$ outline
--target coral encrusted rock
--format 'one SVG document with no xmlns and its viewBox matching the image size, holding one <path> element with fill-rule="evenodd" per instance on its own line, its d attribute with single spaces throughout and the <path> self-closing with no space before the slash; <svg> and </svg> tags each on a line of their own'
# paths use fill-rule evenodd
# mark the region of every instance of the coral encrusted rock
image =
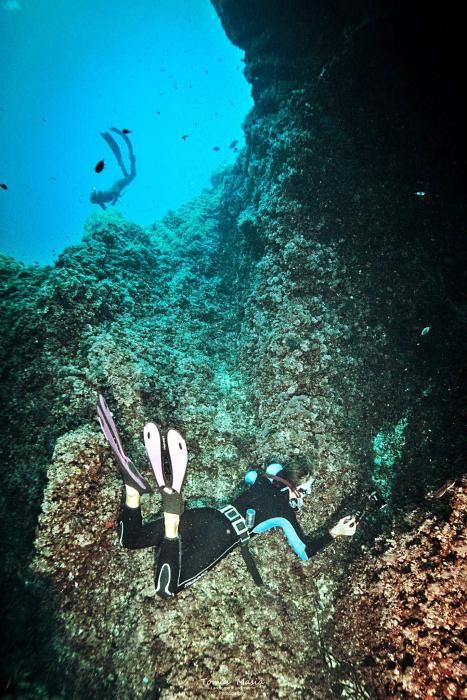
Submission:
<svg viewBox="0 0 467 700">
<path fill-rule="evenodd" d="M 435 698 L 461 698 L 466 696 L 467 680 L 467 603 L 465 593 L 467 573 L 467 476 L 455 486 L 447 519 L 427 516 L 419 526 L 407 532 L 379 539 L 376 545 L 351 573 L 351 583 L 340 591 L 335 613 L 332 645 L 337 655 L 352 664 L 362 682 L 373 688 L 379 697 L 422 699 Z"/>
</svg>

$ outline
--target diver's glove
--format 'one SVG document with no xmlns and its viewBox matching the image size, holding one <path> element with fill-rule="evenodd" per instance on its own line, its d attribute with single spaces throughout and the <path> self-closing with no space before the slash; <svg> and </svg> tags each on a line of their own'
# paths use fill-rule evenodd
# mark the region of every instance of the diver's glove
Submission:
<svg viewBox="0 0 467 700">
<path fill-rule="evenodd" d="M 357 525 L 357 520 L 355 516 L 351 515 L 352 516 L 346 516 L 339 520 L 337 524 L 329 531 L 332 537 L 347 536 L 353 536 L 355 533 Z"/>
</svg>

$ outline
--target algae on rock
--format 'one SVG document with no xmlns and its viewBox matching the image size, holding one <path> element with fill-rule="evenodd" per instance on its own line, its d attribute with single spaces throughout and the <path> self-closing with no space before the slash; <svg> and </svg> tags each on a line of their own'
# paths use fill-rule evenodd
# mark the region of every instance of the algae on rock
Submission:
<svg viewBox="0 0 467 700">
<path fill-rule="evenodd" d="M 393 568 L 405 530 L 420 531 L 423 542 L 433 542 L 432 527 L 443 532 L 443 547 L 453 546 L 449 516 L 440 505 L 436 522 L 423 495 L 444 476 L 462 472 L 462 354 L 465 341 L 465 298 L 452 282 L 466 251 L 457 233 L 465 228 L 465 209 L 459 204 L 457 186 L 438 163 L 441 151 L 449 164 L 455 161 L 454 127 L 462 113 L 446 124 L 440 97 L 454 99 L 433 69 L 436 90 L 420 69 L 425 58 L 436 69 L 435 55 L 417 56 L 410 42 L 419 18 L 397 3 L 363 3 L 338 8 L 310 2 L 258 1 L 214 0 L 228 35 L 246 50 L 246 73 L 252 83 L 255 107 L 245 122 L 246 146 L 233 167 L 217 177 L 214 188 L 145 231 L 112 211 L 90 219 L 82 243 L 64 252 L 53 268 L 25 268 L 9 260 L 2 261 L 4 382 L 1 405 L 5 440 L 3 507 L 16 526 L 2 531 L 7 589 L 28 608 L 34 531 L 41 506 L 33 568 L 55 593 L 50 605 L 57 624 L 46 653 L 55 658 L 65 696 L 114 698 L 212 698 L 212 693 L 271 698 L 385 697 L 373 677 L 372 629 L 362 625 L 358 597 L 375 593 L 373 575 L 385 580 L 385 595 L 396 610 Z M 175 425 L 186 435 L 191 462 L 184 493 L 189 503 L 227 503 L 246 469 L 272 458 L 312 468 L 317 483 L 301 522 L 306 531 L 331 525 L 334 512 L 344 515 L 371 484 L 373 469 L 372 437 L 408 414 L 403 458 L 393 464 L 389 507 L 349 541 L 339 542 L 306 565 L 297 561 L 277 531 L 256 539 L 251 546 L 267 584 L 263 590 L 255 589 L 237 552 L 169 606 L 154 596 L 152 551 L 124 552 L 115 541 L 121 486 L 117 469 L 101 437 L 95 415 L 96 392 L 107 396 L 128 451 L 140 465 L 144 456 L 140 431 L 146 419 Z M 430 172 L 441 195 L 422 202 L 411 194 L 419 172 Z M 455 582 L 463 564 L 457 547 L 444 572 Z M 144 499 L 144 516 L 156 517 L 161 503 L 156 496 Z M 396 655 L 404 642 L 383 627 L 378 645 L 391 638 Z M 383 678 L 387 688 L 397 688 L 398 661 Z M 423 643 L 410 636 L 415 669 Z M 424 35 L 436 24 L 423 5 Z M 433 331 L 421 338 L 419 330 L 428 317 Z M 345 620 L 354 620 L 358 634 L 354 640 Z M 31 667 L 34 651 L 29 644 L 24 654 Z M 428 566 L 442 566 L 445 551 Z M 410 656 L 403 663 L 412 680 Z M 10 674 L 16 664 L 9 649 Z M 377 542 L 389 547 L 386 559 Z M 448 682 L 439 676 L 435 691 Z M 398 526 L 395 545 L 389 533 Z"/>
</svg>

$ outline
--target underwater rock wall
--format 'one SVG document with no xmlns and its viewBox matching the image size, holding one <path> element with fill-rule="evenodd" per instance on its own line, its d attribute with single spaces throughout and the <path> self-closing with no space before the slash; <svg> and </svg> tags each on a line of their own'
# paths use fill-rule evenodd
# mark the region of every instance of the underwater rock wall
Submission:
<svg viewBox="0 0 467 700">
<path fill-rule="evenodd" d="M 314 525 L 361 488 L 378 487 L 390 507 L 355 537 L 348 551 L 367 572 L 366 584 L 380 570 L 373 564 L 386 546 L 396 552 L 417 535 L 419 521 L 441 528 L 427 513 L 436 512 L 442 521 L 450 514 L 449 495 L 444 505 L 429 500 L 430 489 L 465 472 L 465 379 L 464 364 L 466 301 L 465 205 L 462 191 L 465 181 L 464 107 L 458 89 L 461 39 L 454 16 L 440 24 L 439 15 L 417 2 L 408 7 L 401 3 L 243 3 L 215 1 L 229 37 L 246 50 L 246 71 L 252 83 L 256 107 L 246 124 L 247 152 L 243 161 L 244 185 L 236 198 L 235 181 L 223 202 L 253 260 L 244 332 L 259 419 L 258 439 L 271 451 L 312 464 L 317 477 Z M 323 656 L 330 675 L 328 690 L 336 697 L 398 697 L 416 688 L 410 682 L 425 661 L 431 670 L 443 655 L 443 647 L 428 630 L 429 644 L 412 635 L 409 654 L 405 635 L 393 636 L 390 616 L 384 617 L 386 626 L 378 636 L 367 623 L 360 596 L 365 596 L 366 585 L 355 585 L 354 594 L 347 594 L 351 572 L 337 560 L 334 569 L 325 560 L 318 565 L 328 593 L 317 612 Z M 435 625 L 454 655 L 430 688 L 422 679 L 415 696 L 460 696 L 466 656 L 462 630 L 448 626 L 450 611 L 444 608 Z M 437 559 L 430 581 L 440 591 L 462 579 L 463 553 L 446 564 Z M 387 597 L 404 600 L 406 565 L 398 560 L 397 573 L 387 575 Z M 373 651 L 365 657 L 353 643 L 352 623 L 363 647 Z M 375 558 L 364 553 L 380 529 Z M 465 537 L 465 519 L 457 517 L 457 537 Z M 340 602 L 338 615 L 332 614 L 332 600 Z M 348 646 L 331 644 L 342 636 Z M 391 658 L 386 657 L 385 639 L 391 647 Z"/>
<path fill-rule="evenodd" d="M 466 695 L 467 636 L 464 585 L 467 574 L 467 549 L 465 537 L 465 518 L 467 503 L 467 480 L 464 476 L 451 498 L 449 515 L 443 519 L 430 514 L 410 532 L 391 538 L 381 538 L 369 556 L 359 562 L 352 571 L 351 582 L 337 602 L 335 618 L 339 632 L 337 636 L 333 627 L 327 640 L 328 647 L 336 652 L 337 656 L 350 662 L 359 686 L 371 685 L 377 697 L 442 698 L 460 698 Z"/>
<path fill-rule="evenodd" d="M 50 630 L 42 617 L 30 623 L 36 632 L 21 650 L 32 677 L 38 656 L 49 665 L 48 687 L 69 697 L 137 698 L 238 697 L 290 698 L 383 697 L 409 689 L 410 661 L 440 650 L 412 634 L 408 653 L 405 638 L 383 628 L 377 636 L 362 622 L 362 595 L 380 604 L 373 576 L 384 581 L 384 597 L 395 609 L 408 561 L 393 566 L 397 552 L 421 530 L 428 544 L 430 528 L 449 528 L 449 505 L 426 500 L 427 491 L 462 472 L 465 444 L 462 373 L 466 302 L 459 279 L 465 272 L 465 212 L 460 195 L 464 164 L 458 156 L 462 113 L 455 91 L 454 49 L 439 55 L 430 48 L 436 21 L 420 3 L 351 3 L 214 0 L 229 37 L 245 49 L 246 70 L 256 103 L 245 124 L 247 146 L 232 169 L 216 177 L 214 189 L 144 232 L 115 213 L 98 214 L 89 222 L 82 244 L 64 252 L 54 268 L 32 269 L 4 261 L 4 378 L 1 411 L 6 427 L 4 510 L 8 508 L 16 528 L 5 527 L 7 585 L 28 612 L 42 605 L 56 626 Z M 189 503 L 227 503 L 247 466 L 277 459 L 313 472 L 316 482 L 311 505 L 300 518 L 306 531 L 329 525 L 357 504 L 361 493 L 377 485 L 390 503 L 349 541 L 337 542 L 304 567 L 278 533 L 268 533 L 251 545 L 267 586 L 256 590 L 237 552 L 170 605 L 154 597 L 152 551 L 128 552 L 117 547 L 115 528 L 122 491 L 117 469 L 99 432 L 94 409 L 97 390 L 109 399 L 129 455 L 142 462 L 141 428 L 147 419 L 177 425 L 187 438 L 191 464 L 184 493 Z M 448 586 L 462 575 L 459 553 L 445 568 L 439 560 L 429 563 L 434 586 Z M 46 477 L 32 577 L 29 566 L 36 521 Z M 145 516 L 156 516 L 160 502 L 155 495 L 143 500 Z M 449 630 L 443 632 L 462 658 L 465 641 Z M 441 676 L 429 692 L 458 680 Z M 10 626 L 14 628 L 16 609 L 10 594 Z M 391 644 L 391 659 L 380 651 Z M 42 632 L 43 653 L 36 650 Z"/>
<path fill-rule="evenodd" d="M 138 461 L 142 461 L 142 427 L 148 419 L 178 426 L 187 437 L 194 477 L 184 489 L 188 502 L 223 499 L 238 480 L 239 454 L 249 454 L 250 417 L 241 375 L 232 363 L 238 343 L 235 319 L 225 298 L 230 286 L 225 247 L 219 243 L 218 219 L 219 201 L 212 192 L 146 232 L 111 212 L 90 219 L 82 244 L 63 253 L 54 268 L 32 270 L 4 261 L 5 376 L 2 407 L 9 453 L 5 462 L 6 486 L 2 496 L 12 519 L 5 526 L 5 594 L 15 582 L 15 597 L 10 602 L 12 629 L 18 609 L 46 608 L 34 634 L 22 650 L 22 665 L 31 668 L 42 655 L 48 684 L 80 697 L 114 692 L 117 676 L 129 671 L 117 690 L 121 697 L 135 697 L 146 689 L 142 680 L 148 673 L 152 684 L 154 656 L 143 654 L 138 634 L 134 650 L 141 662 L 136 663 L 129 644 L 117 653 L 125 659 L 116 663 L 107 645 L 111 626 L 121 619 L 122 639 L 126 639 L 135 613 L 127 613 L 128 591 L 134 591 L 135 568 L 139 560 L 146 562 L 144 590 L 152 586 L 151 610 L 154 615 L 153 553 L 127 558 L 127 569 L 118 567 L 116 527 L 121 496 L 121 480 L 96 424 L 95 403 L 98 390 L 106 395 L 119 423 L 127 450 Z M 37 535 L 35 572 L 45 575 L 37 580 L 30 572 L 31 546 L 46 475 L 47 483 Z M 55 636 L 45 624 L 59 610 Z M 156 515 L 160 505 L 156 497 L 147 507 L 148 514 Z M 53 581 L 53 597 L 50 601 L 46 581 Z M 18 691 L 13 670 L 7 682 Z M 27 687 L 27 673 L 22 672 L 22 687 Z M 14 667 L 16 649 L 8 649 Z M 143 663 L 145 674 L 133 676 Z M 23 277 L 36 283 L 22 286 Z M 139 610 L 140 596 L 131 603 Z M 42 647 L 37 643 L 43 631 Z"/>
</svg>

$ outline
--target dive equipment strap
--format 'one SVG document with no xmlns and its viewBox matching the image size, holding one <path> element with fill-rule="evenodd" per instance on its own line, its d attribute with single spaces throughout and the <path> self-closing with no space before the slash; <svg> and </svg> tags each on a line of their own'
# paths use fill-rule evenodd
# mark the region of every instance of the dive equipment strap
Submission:
<svg viewBox="0 0 467 700">
<path fill-rule="evenodd" d="M 270 474 L 265 474 L 265 478 L 279 482 L 285 485 L 293 495 L 296 499 L 300 499 L 300 494 L 296 487 L 287 480 L 283 478 L 276 475 Z"/>
<path fill-rule="evenodd" d="M 241 544 L 240 549 L 243 558 L 247 568 L 257 586 L 262 586 L 263 582 L 261 576 L 257 567 L 255 561 L 247 543 Z"/>
<path fill-rule="evenodd" d="M 253 557 L 249 549 L 248 545 L 250 538 L 249 530 L 245 520 L 236 508 L 232 505 L 227 505 L 220 509 L 220 511 L 230 522 L 235 532 L 239 536 L 240 542 L 240 550 L 246 566 L 256 585 L 261 586 L 263 582 Z"/>
</svg>

